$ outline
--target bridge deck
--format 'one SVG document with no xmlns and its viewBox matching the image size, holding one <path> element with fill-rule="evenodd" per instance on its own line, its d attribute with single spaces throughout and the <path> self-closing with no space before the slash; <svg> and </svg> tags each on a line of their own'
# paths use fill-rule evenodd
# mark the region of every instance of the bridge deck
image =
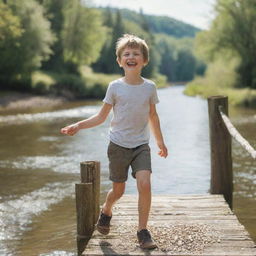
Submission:
<svg viewBox="0 0 256 256">
<path fill-rule="evenodd" d="M 82 255 L 94 256 L 97 255 L 155 255 L 194 255 L 215 256 L 219 255 L 234 256 L 256 256 L 256 246 L 249 236 L 243 225 L 240 224 L 237 218 L 229 208 L 222 195 L 207 195 L 157 195 L 153 196 L 149 224 L 149 228 L 153 237 L 158 245 L 158 249 L 148 251 L 142 250 L 138 247 L 136 235 L 136 226 L 138 221 L 137 206 L 137 195 L 126 195 L 122 197 L 115 207 L 111 224 L 111 232 L 106 237 L 95 231 L 86 248 Z"/>
</svg>

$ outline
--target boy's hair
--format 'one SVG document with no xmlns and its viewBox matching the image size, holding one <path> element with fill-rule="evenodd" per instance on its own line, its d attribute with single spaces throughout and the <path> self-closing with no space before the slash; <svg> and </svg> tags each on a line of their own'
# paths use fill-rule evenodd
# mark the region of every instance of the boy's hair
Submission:
<svg viewBox="0 0 256 256">
<path fill-rule="evenodd" d="M 117 40 L 116 47 L 116 55 L 119 61 L 121 59 L 121 55 L 123 51 L 126 47 L 135 48 L 140 48 L 143 55 L 144 61 L 147 62 L 149 61 L 149 48 L 146 42 L 142 39 L 134 35 L 129 34 L 125 34 Z"/>
</svg>

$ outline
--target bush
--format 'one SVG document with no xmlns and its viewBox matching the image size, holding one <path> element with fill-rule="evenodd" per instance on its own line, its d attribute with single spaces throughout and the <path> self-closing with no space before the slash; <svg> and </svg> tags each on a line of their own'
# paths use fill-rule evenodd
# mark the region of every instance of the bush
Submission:
<svg viewBox="0 0 256 256">
<path fill-rule="evenodd" d="M 53 92 L 57 94 L 58 95 L 64 96 L 70 98 L 83 98 L 87 96 L 87 92 L 85 82 L 83 79 L 76 75 L 70 74 L 61 74 L 56 82 L 52 88 Z"/>
</svg>

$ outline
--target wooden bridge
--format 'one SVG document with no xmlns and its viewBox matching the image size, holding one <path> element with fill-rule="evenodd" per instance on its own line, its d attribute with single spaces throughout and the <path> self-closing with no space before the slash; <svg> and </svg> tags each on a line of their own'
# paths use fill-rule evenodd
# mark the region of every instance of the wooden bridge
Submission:
<svg viewBox="0 0 256 256">
<path fill-rule="evenodd" d="M 153 196 L 150 216 L 148 226 L 158 246 L 156 250 L 143 250 L 139 248 L 136 239 L 136 231 L 138 220 L 137 205 L 138 201 L 136 195 L 124 195 L 115 206 L 111 223 L 111 232 L 106 237 L 93 230 L 99 215 L 100 173 L 100 162 L 90 161 L 81 163 L 81 183 L 76 185 L 77 229 L 77 239 L 78 255 L 94 256 L 99 255 L 170 255 L 181 256 L 185 255 L 222 256 L 256 256 L 256 246 L 243 226 L 232 212 L 232 202 L 233 182 L 231 148 L 231 136 L 222 119 L 227 113 L 227 97 L 213 97 L 208 100 L 209 105 L 211 153 L 211 181 L 210 194 L 198 195 L 157 195 Z M 253 157 L 256 151 L 247 145 Z M 221 113 L 219 108 L 221 105 Z"/>
</svg>

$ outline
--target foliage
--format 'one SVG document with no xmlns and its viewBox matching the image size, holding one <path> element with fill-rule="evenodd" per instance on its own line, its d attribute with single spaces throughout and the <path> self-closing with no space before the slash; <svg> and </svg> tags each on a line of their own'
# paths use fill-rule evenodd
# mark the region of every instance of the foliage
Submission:
<svg viewBox="0 0 256 256">
<path fill-rule="evenodd" d="M 4 39 L 0 44 L 0 79 L 2 84 L 9 84 L 12 82 L 21 83 L 24 81 L 29 81 L 30 79 L 31 72 L 40 66 L 42 61 L 48 58 L 51 52 L 50 47 L 54 40 L 54 37 L 50 30 L 50 23 L 44 18 L 43 9 L 38 3 L 33 0 L 28 0 L 24 2 L 12 0 L 9 0 L 7 5 L 1 3 L 1 27 L 6 28 L 1 30 L 1 35 Z"/>
<path fill-rule="evenodd" d="M 159 49 L 160 57 L 161 55 L 161 60 L 159 68 L 160 73 L 166 75 L 169 81 L 181 82 L 193 80 L 195 74 L 203 74 L 205 69 L 205 65 L 194 56 L 193 49 L 194 48 L 193 39 L 189 38 L 177 39 L 169 36 L 163 35 L 158 35 L 156 48 Z"/>
<path fill-rule="evenodd" d="M 105 40 L 105 32 L 102 26 L 98 11 L 93 9 L 82 6 L 79 0 L 72 0 L 74 1 L 69 1 L 65 8 L 64 14 L 65 18 L 64 27 L 62 34 L 62 40 L 64 48 L 64 57 L 65 61 L 70 61 L 78 65 L 85 64 L 90 64 L 98 58 L 100 49 L 102 48 L 103 43 Z"/>
<path fill-rule="evenodd" d="M 184 93 L 189 96 L 192 96 L 199 95 L 204 98 L 211 97 L 209 96 L 216 95 L 223 95 L 228 96 L 230 104 L 236 106 L 241 106 L 253 108 L 256 108 L 256 91 L 255 89 L 245 88 L 225 88 L 217 87 L 205 86 L 204 82 L 200 80 L 203 78 L 197 78 L 192 82 L 187 85 L 185 90 Z M 202 87 L 202 83 L 204 84 Z"/>
<path fill-rule="evenodd" d="M 230 1 L 222 0 L 218 0 L 215 7 L 216 13 L 216 17 L 212 24 L 210 31 L 199 33 L 196 39 L 197 51 L 198 54 L 209 62 L 214 61 L 214 59 L 224 55 L 230 59 L 239 57 L 240 61 L 236 71 L 239 75 L 239 78 L 235 84 L 236 86 L 256 88 L 256 60 L 255 56 L 256 48 L 256 28 L 255 24 L 256 16 L 256 4 L 255 0 L 228 0 Z"/>
<path fill-rule="evenodd" d="M 45 62 L 43 64 L 42 69 L 47 70 L 55 70 L 59 72 L 61 72 L 65 67 L 63 52 L 64 51 L 63 46 L 62 40 L 60 40 L 65 18 L 64 16 L 64 12 L 65 4 L 66 6 L 68 0 L 57 1 L 55 0 L 46 0 L 42 1 L 39 1 L 43 6 L 45 10 L 45 15 L 46 17 L 49 21 L 51 25 L 51 29 L 54 34 L 55 34 L 56 38 L 55 42 L 54 43 L 51 47 L 52 51 L 51 57 Z"/>
<path fill-rule="evenodd" d="M 104 12 L 105 20 L 105 24 L 108 28 L 109 34 L 102 49 L 99 60 L 93 65 L 96 71 L 111 74 L 111 73 L 120 74 L 122 73 L 122 71 L 118 65 L 117 66 L 115 51 L 116 42 L 118 38 L 122 36 L 126 32 L 122 17 L 119 11 L 116 12 L 115 17 L 113 17 L 111 12 L 107 8 L 105 14 Z"/>
<path fill-rule="evenodd" d="M 203 73 L 204 65 L 193 57 L 193 39 L 172 39 L 168 34 L 163 41 L 161 35 L 154 32 L 163 31 L 167 33 L 171 26 L 173 32 L 178 38 L 187 35 L 193 36 L 197 30 L 186 24 L 167 18 L 160 19 L 143 14 L 142 10 L 138 13 L 126 10 L 119 10 L 108 8 L 101 9 L 89 8 L 87 1 L 73 0 L 31 0 L 23 1 L 9 0 L 7 5 L 0 2 L 0 39 L 0 67 L 0 81 L 20 87 L 21 83 L 32 87 L 33 91 L 40 94 L 55 93 L 62 94 L 61 90 L 69 97 L 98 97 L 104 94 L 110 79 L 121 75 L 122 69 L 116 64 L 115 47 L 117 39 L 125 33 L 135 34 L 147 41 L 150 49 L 150 62 L 143 70 L 142 75 L 155 81 L 162 86 L 166 86 L 166 75 L 169 80 L 178 80 L 182 81 L 191 79 L 197 71 Z M 96 73 L 92 72 L 88 74 L 82 72 L 84 65 L 91 65 Z M 181 26 L 181 35 L 176 31 Z M 155 18 L 156 25 L 151 24 Z M 169 28 L 167 19 L 171 24 Z M 110 75 L 99 74 L 103 72 Z M 159 44 L 161 40 L 165 43 Z M 33 71 L 32 80 L 30 79 Z"/>
<path fill-rule="evenodd" d="M 65 0 L 61 1 L 55 0 L 45 0 L 43 3 L 47 11 L 47 16 L 51 22 L 52 28 L 56 34 L 57 40 L 53 48 L 54 54 L 48 62 L 44 63 L 44 68 L 47 70 L 55 70 L 61 72 L 69 72 L 78 74 L 78 66 L 82 64 L 90 64 L 98 58 L 100 51 L 105 40 L 106 32 L 102 25 L 102 21 L 99 13 L 97 10 L 87 7 L 84 2 L 82 3 L 78 0 L 71 0 L 73 1 Z"/>
<path fill-rule="evenodd" d="M 199 95 L 205 98 L 214 95 L 225 95 L 229 97 L 229 102 L 233 105 L 239 105 L 249 107 L 256 107 L 256 90 L 246 88 L 242 89 L 234 89 L 233 86 L 237 79 L 238 75 L 236 72 L 236 67 L 240 64 L 238 59 L 229 60 L 225 59 L 219 57 L 219 58 L 209 64 L 205 77 L 198 77 L 188 84 L 185 89 L 185 94 L 191 96 Z"/>
</svg>

